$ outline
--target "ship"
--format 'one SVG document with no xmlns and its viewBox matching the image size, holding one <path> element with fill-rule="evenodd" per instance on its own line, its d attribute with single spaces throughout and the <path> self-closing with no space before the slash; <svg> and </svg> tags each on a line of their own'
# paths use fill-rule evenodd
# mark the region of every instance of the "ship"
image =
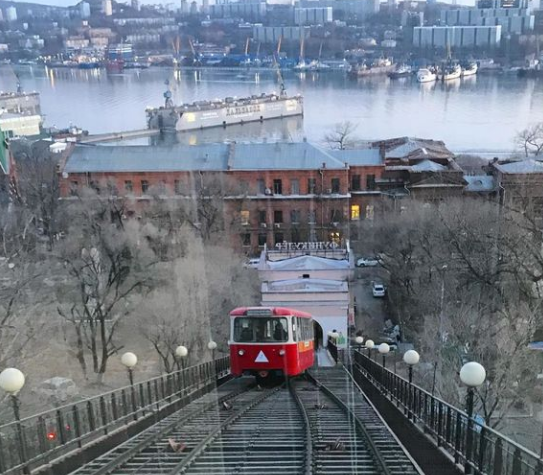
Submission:
<svg viewBox="0 0 543 475">
<path fill-rule="evenodd" d="M 443 82 L 460 78 L 462 73 L 462 68 L 457 64 L 450 64 L 443 68 L 442 76 L 441 74 L 441 79 Z"/>
<path fill-rule="evenodd" d="M 389 73 L 388 72 L 388 77 L 392 79 L 395 79 L 412 76 L 413 72 L 411 67 L 407 65 L 403 64 L 398 66 L 395 70 Z"/>
<path fill-rule="evenodd" d="M 464 67 L 462 67 L 462 77 L 466 77 L 476 75 L 478 70 L 478 66 L 476 62 L 470 62 Z"/>
<path fill-rule="evenodd" d="M 438 78 L 437 72 L 435 68 L 423 68 L 418 70 L 417 75 L 416 73 L 417 80 L 419 83 L 423 83 L 436 82 Z"/>
<path fill-rule="evenodd" d="M 389 59 L 382 58 L 375 61 L 369 67 L 365 62 L 361 64 L 352 67 L 349 71 L 349 75 L 356 77 L 360 77 L 376 75 L 380 75 L 387 74 L 394 71 L 395 67 L 392 61 Z"/>
<path fill-rule="evenodd" d="M 278 118 L 303 115 L 303 99 L 302 95 L 288 96 L 282 85 L 280 94 L 273 93 L 256 95 L 242 98 L 228 97 L 222 100 L 202 101 L 174 106 L 171 97 L 171 91 L 167 90 L 164 94 L 166 106 L 158 108 L 150 108 L 146 109 L 148 128 L 164 131 L 185 131 L 217 127 L 261 121 Z"/>
</svg>

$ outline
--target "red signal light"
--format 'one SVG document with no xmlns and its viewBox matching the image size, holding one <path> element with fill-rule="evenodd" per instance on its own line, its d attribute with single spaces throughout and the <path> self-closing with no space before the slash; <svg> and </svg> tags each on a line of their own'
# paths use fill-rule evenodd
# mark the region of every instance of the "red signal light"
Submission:
<svg viewBox="0 0 543 475">
<path fill-rule="evenodd" d="M 47 439 L 51 441 L 56 439 L 56 433 L 54 432 L 49 432 L 49 434 L 48 432 L 46 436 L 47 438 Z"/>
</svg>

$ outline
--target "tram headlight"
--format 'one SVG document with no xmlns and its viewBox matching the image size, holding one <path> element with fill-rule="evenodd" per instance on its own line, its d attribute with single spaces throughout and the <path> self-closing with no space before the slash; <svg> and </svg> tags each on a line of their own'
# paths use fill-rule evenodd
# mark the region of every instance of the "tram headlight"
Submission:
<svg viewBox="0 0 543 475">
<path fill-rule="evenodd" d="M 239 357 L 240 356 L 243 356 L 245 353 L 246 352 L 242 349 L 241 348 L 238 352 Z"/>
<path fill-rule="evenodd" d="M 286 350 L 283 349 L 279 350 L 279 354 L 280 356 L 284 356 L 285 355 L 285 351 Z"/>
</svg>

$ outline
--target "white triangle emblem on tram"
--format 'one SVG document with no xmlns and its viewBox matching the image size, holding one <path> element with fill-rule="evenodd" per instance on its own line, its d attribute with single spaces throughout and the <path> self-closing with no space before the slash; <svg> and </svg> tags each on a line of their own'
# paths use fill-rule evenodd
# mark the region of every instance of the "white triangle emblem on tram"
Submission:
<svg viewBox="0 0 543 475">
<path fill-rule="evenodd" d="M 260 351 L 255 360 L 255 362 L 260 363 L 268 363 L 269 361 L 263 352 L 264 351 Z"/>
</svg>

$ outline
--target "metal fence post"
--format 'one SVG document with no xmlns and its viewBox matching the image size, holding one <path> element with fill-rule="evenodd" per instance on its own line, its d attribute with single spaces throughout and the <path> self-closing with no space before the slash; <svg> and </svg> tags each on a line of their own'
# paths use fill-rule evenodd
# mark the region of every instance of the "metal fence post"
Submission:
<svg viewBox="0 0 543 475">
<path fill-rule="evenodd" d="M 460 455 L 461 432 L 461 415 L 458 411 L 456 415 L 455 434 L 455 444 L 454 448 L 455 454 L 454 453 L 455 463 L 459 463 Z"/>
<path fill-rule="evenodd" d="M 62 445 L 66 444 L 66 438 L 64 421 L 62 413 L 60 410 L 57 410 L 56 413 L 57 431 L 58 429 L 59 438 L 60 442 Z"/>
<path fill-rule="evenodd" d="M 485 455 L 486 445 L 486 439 L 485 441 L 486 432 L 485 427 L 481 427 L 481 430 L 479 436 L 479 449 L 478 468 L 479 472 L 483 472 L 484 466 Z"/>
<path fill-rule="evenodd" d="M 502 475 L 503 467 L 503 456 L 502 441 L 499 437 L 495 443 L 494 450 L 494 459 L 493 470 L 492 475 Z"/>
<path fill-rule="evenodd" d="M 73 405 L 72 408 L 73 417 L 75 433 L 76 434 L 77 442 L 78 447 L 81 448 L 82 447 L 82 443 L 81 438 L 82 434 L 80 422 L 79 411 L 77 405 Z"/>
<path fill-rule="evenodd" d="M 512 474 L 521 474 L 522 472 L 522 461 L 520 449 L 517 446 L 514 452 L 513 457 Z"/>
<path fill-rule="evenodd" d="M 100 396 L 99 401 L 100 411 L 102 423 L 104 431 L 104 434 L 107 435 L 108 433 L 108 428 L 107 426 L 108 422 L 107 417 L 107 413 L 105 401 L 103 396 Z"/>
<path fill-rule="evenodd" d="M 94 431 L 96 427 L 95 421 L 93 408 L 91 402 L 92 401 L 87 401 L 87 411 L 90 431 Z"/>
</svg>

